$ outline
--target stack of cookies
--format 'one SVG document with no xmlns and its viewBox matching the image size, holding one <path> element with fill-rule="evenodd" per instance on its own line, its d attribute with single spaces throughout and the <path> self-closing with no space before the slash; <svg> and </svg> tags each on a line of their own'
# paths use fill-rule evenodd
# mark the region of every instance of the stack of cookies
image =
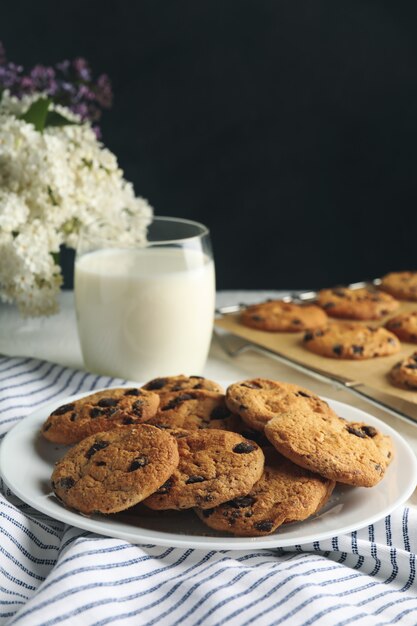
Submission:
<svg viewBox="0 0 417 626">
<path fill-rule="evenodd" d="M 280 301 L 269 301 L 247 307 L 241 315 L 241 322 L 246 326 L 270 332 L 304 332 L 303 345 L 307 350 L 328 358 L 359 360 L 368 359 L 396 354 L 401 349 L 401 341 L 413 343 L 417 343 L 417 310 L 401 313 L 389 319 L 383 327 L 373 323 L 384 318 L 399 307 L 399 300 L 417 301 L 417 272 L 392 272 L 382 278 L 379 289 L 372 285 L 356 288 L 340 287 L 318 291 L 315 303 L 307 305 Z M 387 375 L 391 383 L 404 389 L 417 390 L 417 381 L 416 352 L 395 365 Z"/>
<path fill-rule="evenodd" d="M 230 385 L 226 392 L 215 382 L 199 377 L 181 376 L 154 379 L 140 388 L 108 389 L 58 407 L 47 419 L 42 428 L 42 434 L 48 441 L 73 446 L 56 465 L 52 475 L 52 487 L 56 496 L 64 505 L 87 515 L 116 513 L 127 509 L 140 502 L 155 511 L 192 509 L 208 527 L 240 536 L 256 536 L 270 534 L 283 524 L 304 520 L 321 509 L 328 500 L 337 482 L 355 486 L 372 487 L 382 479 L 393 455 L 391 439 L 367 424 L 348 422 L 335 414 L 328 404 L 310 391 L 293 384 L 257 378 Z"/>
</svg>

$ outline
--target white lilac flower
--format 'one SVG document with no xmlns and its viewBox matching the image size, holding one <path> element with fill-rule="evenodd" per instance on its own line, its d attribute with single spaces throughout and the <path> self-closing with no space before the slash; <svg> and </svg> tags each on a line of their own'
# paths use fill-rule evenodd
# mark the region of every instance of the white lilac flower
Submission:
<svg viewBox="0 0 417 626">
<path fill-rule="evenodd" d="M 56 260 L 61 244 L 76 248 L 80 228 L 99 219 L 106 222 L 114 236 L 121 237 L 125 220 L 133 220 L 135 227 L 135 241 L 142 242 L 146 239 L 146 229 L 153 211 L 145 199 L 135 196 L 133 186 L 124 179 L 115 156 L 99 142 L 89 123 L 80 123 L 80 119 L 65 107 L 53 107 L 59 114 L 76 123 L 62 126 L 46 126 L 41 133 L 34 126 L 20 118 L 41 94 L 34 95 L 18 100 L 5 91 L 0 102 L 0 296 L 3 301 L 16 303 L 24 315 L 49 314 L 57 310 L 57 297 L 62 280 L 61 272 Z"/>
</svg>

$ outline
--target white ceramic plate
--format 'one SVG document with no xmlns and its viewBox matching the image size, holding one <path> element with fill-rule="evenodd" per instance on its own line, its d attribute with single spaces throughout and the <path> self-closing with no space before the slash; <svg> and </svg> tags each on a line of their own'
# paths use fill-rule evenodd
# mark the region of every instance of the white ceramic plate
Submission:
<svg viewBox="0 0 417 626">
<path fill-rule="evenodd" d="M 414 491 L 417 481 L 417 460 L 412 450 L 400 435 L 381 421 L 364 412 L 343 403 L 327 399 L 332 408 L 341 416 L 352 421 L 365 421 L 392 437 L 395 447 L 395 456 L 383 480 L 375 487 L 369 489 L 337 486 L 331 499 L 320 513 L 303 522 L 289 524 L 281 527 L 272 535 L 252 538 L 240 538 L 216 532 L 205 526 L 191 511 L 156 513 L 140 505 L 117 515 L 86 517 L 63 507 L 51 492 L 50 479 L 54 462 L 64 454 L 66 448 L 46 442 L 39 434 L 42 423 L 57 405 L 56 401 L 45 405 L 23 420 L 6 435 L 0 448 L 0 472 L 7 485 L 18 497 L 31 506 L 55 519 L 92 532 L 125 540 L 130 542 L 202 549 L 252 549 L 282 547 L 313 542 L 356 530 L 382 518 L 408 499 Z M 61 400 L 60 404 L 68 403 L 87 394 L 75 395 Z"/>
</svg>

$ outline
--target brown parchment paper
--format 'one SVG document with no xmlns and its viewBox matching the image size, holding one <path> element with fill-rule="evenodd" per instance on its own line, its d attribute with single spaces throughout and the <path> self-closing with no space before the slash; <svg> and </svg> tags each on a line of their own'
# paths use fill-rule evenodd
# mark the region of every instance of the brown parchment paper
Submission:
<svg viewBox="0 0 417 626">
<path fill-rule="evenodd" d="M 349 380 L 365 384 L 389 394 L 408 401 L 417 403 L 417 391 L 404 390 L 393 386 L 387 378 L 387 374 L 395 363 L 417 350 L 417 344 L 402 342 L 400 352 L 394 355 L 357 361 L 322 357 L 307 350 L 303 345 L 302 340 L 305 333 L 283 333 L 262 331 L 250 328 L 240 324 L 238 314 L 228 315 L 216 320 L 215 325 L 231 333 L 272 351 L 293 359 L 305 366 L 317 368 L 330 375 L 338 375 L 348 378 Z M 399 309 L 379 322 L 365 322 L 369 325 L 384 325 L 387 320 L 400 312 L 413 310 L 417 310 L 417 302 L 413 303 L 406 302 L 401 304 Z"/>
</svg>

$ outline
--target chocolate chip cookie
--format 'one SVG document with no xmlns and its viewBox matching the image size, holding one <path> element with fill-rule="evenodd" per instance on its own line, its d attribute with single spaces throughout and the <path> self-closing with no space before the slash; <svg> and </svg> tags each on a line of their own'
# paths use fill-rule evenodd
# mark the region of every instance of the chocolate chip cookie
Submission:
<svg viewBox="0 0 417 626">
<path fill-rule="evenodd" d="M 390 382 L 396 386 L 404 389 L 413 390 L 417 390 L 417 351 L 394 365 L 389 374 Z"/>
<path fill-rule="evenodd" d="M 179 456 L 176 440 L 165 431 L 146 425 L 139 425 L 95 434 L 84 439 L 76 445 L 57 463 L 52 475 L 52 487 L 57 497 L 67 506 L 88 515 L 98 512 L 108 514 L 124 510 L 138 503 L 155 491 L 168 479 L 178 465 Z"/>
<path fill-rule="evenodd" d="M 382 278 L 380 288 L 401 300 L 417 301 L 417 271 L 404 271 L 400 272 L 393 272 L 389 273 Z"/>
<path fill-rule="evenodd" d="M 121 426 L 145 422 L 155 415 L 160 401 L 159 396 L 152 392 L 136 388 L 113 388 L 100 391 L 69 403 L 60 406 L 52 412 L 42 427 L 42 435 L 51 442 L 68 445 L 75 443 L 92 434 L 117 428 Z"/>
<path fill-rule="evenodd" d="M 393 455 L 393 447 L 390 438 L 368 424 L 356 422 L 349 422 L 336 415 L 314 413 L 310 410 L 292 410 L 269 421 L 265 427 L 265 434 L 278 451 L 296 464 L 331 480 L 351 485 L 369 487 L 376 485 L 383 477 Z"/>
<path fill-rule="evenodd" d="M 241 315 L 240 319 L 241 323 L 247 326 L 258 329 L 273 332 L 301 332 L 310 328 L 316 328 L 325 325 L 327 321 L 327 316 L 322 309 L 314 305 L 305 305 L 293 303 L 288 303 L 278 300 L 274 300 L 248 306 Z"/>
<path fill-rule="evenodd" d="M 318 294 L 318 302 L 323 308 L 329 316 L 338 318 L 362 320 L 375 320 L 385 316 L 397 309 L 399 304 L 391 295 L 377 290 L 370 286 L 356 289 L 344 287 L 340 287 L 332 289 L 323 289 Z"/>
<path fill-rule="evenodd" d="M 278 453 L 274 450 L 269 449 L 265 451 L 265 465 L 263 475 L 246 496 L 235 498 L 215 508 L 194 510 L 206 525 L 220 531 L 226 531 L 238 536 L 256 536 L 272 534 L 282 523 L 305 520 L 319 510 L 328 500 L 335 486 L 335 481 L 327 479 L 311 472 L 296 465 Z"/>
<path fill-rule="evenodd" d="M 239 382 L 229 386 L 226 392 L 226 404 L 232 412 L 236 413 L 252 428 L 262 432 L 266 423 L 279 414 L 292 409 L 309 408 L 318 413 L 333 413 L 328 404 L 312 392 L 295 384 L 259 378 Z"/>
<path fill-rule="evenodd" d="M 205 390 L 219 393 L 223 393 L 224 389 L 216 382 L 200 376 L 193 376 L 177 375 L 179 376 L 159 377 L 154 379 L 146 383 L 142 388 L 158 394 L 163 394 L 175 392 L 180 392 L 194 390 Z"/>
<path fill-rule="evenodd" d="M 195 430 L 203 428 L 211 428 L 227 430 L 234 430 L 240 423 L 238 416 L 234 415 L 226 405 L 224 394 L 209 391 L 197 390 L 180 392 L 172 392 L 161 395 L 161 402 L 156 415 L 147 422 L 150 424 L 165 428 L 180 428 L 190 430 Z"/>
<path fill-rule="evenodd" d="M 213 507 L 231 499 L 245 495 L 249 492 L 262 475 L 264 464 L 264 454 L 257 444 L 235 433 L 211 429 L 190 432 L 188 436 L 177 439 L 180 460 L 178 467 L 164 484 L 152 495 L 145 500 L 144 504 L 154 510 L 199 508 L 204 509 Z"/>
<path fill-rule="evenodd" d="M 324 357 L 359 360 L 394 354 L 400 350 L 400 343 L 397 337 L 386 329 L 368 326 L 359 323 L 349 322 L 335 322 L 322 329 L 309 331 L 304 335 L 303 344 L 305 348 Z"/>
<path fill-rule="evenodd" d="M 388 320 L 385 326 L 388 330 L 395 334 L 400 340 L 413 343 L 417 343 L 417 311 L 413 311 L 411 312 L 407 312 L 401 313 Z"/>
</svg>

